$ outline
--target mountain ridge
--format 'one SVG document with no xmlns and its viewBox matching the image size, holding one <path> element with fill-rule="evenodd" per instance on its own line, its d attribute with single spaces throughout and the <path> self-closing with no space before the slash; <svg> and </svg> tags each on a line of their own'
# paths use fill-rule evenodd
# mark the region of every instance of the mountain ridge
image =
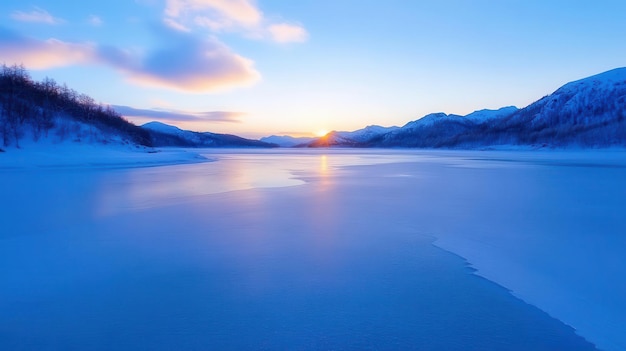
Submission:
<svg viewBox="0 0 626 351">
<path fill-rule="evenodd" d="M 189 131 L 154 120 L 139 127 L 126 120 L 110 106 L 97 103 L 90 97 L 63 86 L 48 78 L 41 82 L 33 82 L 23 66 L 2 66 L 0 78 L 0 139 L 5 148 L 13 145 L 18 149 L 23 138 L 29 134 L 34 142 L 44 137 L 53 142 L 93 142 L 105 145 L 110 143 L 150 147 L 176 146 L 181 147 L 327 147 L 432 148 L 472 149 L 522 146 L 560 148 L 626 147 L 626 67 L 614 69 L 564 84 L 555 91 L 520 109 L 514 106 L 507 106 L 496 110 L 482 109 L 463 116 L 439 112 L 429 114 L 407 123 L 401 127 L 372 125 L 353 131 L 333 131 L 320 138 L 298 138 L 287 136 L 272 136 L 254 140 L 228 134 Z"/>
<path fill-rule="evenodd" d="M 207 132 L 198 132 L 183 130 L 177 127 L 160 122 L 152 121 L 141 126 L 142 129 L 147 130 L 151 137 L 154 147 L 178 146 L 187 147 L 253 147 L 268 148 L 277 147 L 278 145 L 256 140 L 252 140 L 229 134 L 222 134 Z"/>
<path fill-rule="evenodd" d="M 523 146 L 560 148 L 571 147 L 597 147 L 626 146 L 626 68 L 617 68 L 612 70 L 574 81 L 565 84 L 552 93 L 521 109 L 511 106 L 501 108 L 497 110 L 479 110 L 464 116 L 446 114 L 441 112 L 429 114 L 421 118 L 407 123 L 398 129 L 376 135 L 365 141 L 346 138 L 338 138 L 335 131 L 304 146 L 311 147 L 399 147 L 422 148 L 477 148 L 507 146 Z"/>
</svg>

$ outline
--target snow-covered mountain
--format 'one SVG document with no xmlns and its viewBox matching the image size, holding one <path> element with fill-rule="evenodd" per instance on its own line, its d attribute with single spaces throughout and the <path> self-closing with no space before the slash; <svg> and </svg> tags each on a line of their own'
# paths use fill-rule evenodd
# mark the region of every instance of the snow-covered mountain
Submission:
<svg viewBox="0 0 626 351">
<path fill-rule="evenodd" d="M 482 110 L 463 116 L 434 113 L 408 123 L 400 128 L 382 133 L 360 140 L 348 137 L 344 134 L 336 133 L 312 142 L 307 146 L 392 147 L 452 148 L 477 148 L 501 145 L 520 145 L 537 147 L 593 147 L 626 146 L 626 68 L 619 68 L 607 72 L 566 84 L 551 94 L 522 109 L 511 106 L 495 110 Z"/>
<path fill-rule="evenodd" d="M 294 137 L 286 135 L 282 136 L 272 135 L 273 136 L 265 137 L 261 138 L 260 141 L 271 144 L 277 145 L 281 147 L 292 147 L 309 143 L 317 138 L 311 137 Z"/>
<path fill-rule="evenodd" d="M 352 132 L 344 131 L 333 131 L 322 137 L 314 140 L 303 146 L 312 147 L 330 147 L 334 146 L 347 147 L 357 147 L 366 142 L 380 135 L 388 133 L 400 128 L 395 126 L 391 127 L 384 127 L 376 125 L 371 125 L 361 129 Z"/>
<path fill-rule="evenodd" d="M 482 110 L 476 111 L 463 117 L 474 122 L 479 123 L 485 122 L 494 119 L 505 117 L 513 113 L 518 111 L 518 108 L 514 106 L 507 106 L 509 107 L 504 107 L 497 110 L 484 109 Z"/>
<path fill-rule="evenodd" d="M 383 146 L 412 147 L 438 147 L 437 140 L 443 137 L 450 137 L 456 135 L 477 125 L 493 119 L 508 116 L 519 109 L 511 106 L 496 110 L 486 110 L 476 111 L 466 116 L 441 113 L 433 113 L 399 127 L 389 127 L 371 126 L 352 132 L 333 132 L 308 144 L 311 147 L 330 147 L 334 146 L 345 147 L 356 147 Z"/>
<path fill-rule="evenodd" d="M 510 106 L 495 110 L 479 110 L 464 116 L 441 113 L 430 114 L 399 127 L 384 127 L 373 125 L 354 131 L 334 131 L 321 138 L 313 139 L 273 136 L 257 140 L 246 139 L 233 135 L 186 131 L 176 127 L 158 122 L 151 122 L 139 127 L 125 120 L 109 106 L 96 103 L 93 99 L 47 79 L 42 82 L 34 82 L 23 68 L 2 66 L 0 73 L 0 107 L 4 111 L 0 116 L 0 138 L 3 145 L 19 147 L 22 142 L 38 141 L 43 138 L 52 142 L 71 142 L 152 146 L 217 147 L 288 147 L 297 146 L 320 147 L 409 147 L 432 148 L 479 148 L 503 145 L 526 145 L 544 147 L 589 147 L 626 146 L 626 68 L 620 68 L 566 84 L 553 93 L 522 109 Z"/>
<path fill-rule="evenodd" d="M 496 143 L 527 144 L 545 144 L 551 146 L 597 146 L 626 145 L 626 68 L 620 68 L 566 84 L 551 94 L 506 118 L 498 121 L 488 136 L 496 139 Z M 513 133 L 516 129 L 520 132 Z"/>
<path fill-rule="evenodd" d="M 147 132 L 124 119 L 109 106 L 97 103 L 93 98 L 75 91 L 65 86 L 58 85 L 54 80 L 47 78 L 40 82 L 34 81 L 23 66 L 7 66 L 3 64 L 0 69 L 0 144 L 6 147 L 14 147 L 18 149 L 27 143 L 31 147 L 66 143 L 112 145 L 136 145 L 144 147 L 151 147 L 151 141 Z"/>
<path fill-rule="evenodd" d="M 441 140 L 446 140 L 452 138 L 469 130 L 477 124 L 477 122 L 459 115 L 448 115 L 444 113 L 434 113 L 408 123 L 399 129 L 395 131 L 381 135 L 366 142 L 366 146 L 387 147 L 441 147 Z"/>
<path fill-rule="evenodd" d="M 396 126 L 388 127 L 384 127 L 377 125 L 371 125 L 362 129 L 350 132 L 337 132 L 341 137 L 358 142 L 364 142 L 376 136 L 391 132 L 400 128 Z"/>
<path fill-rule="evenodd" d="M 159 122 L 153 121 L 140 126 L 150 133 L 154 146 L 171 146 L 194 147 L 276 147 L 277 145 L 255 140 L 246 139 L 238 136 L 226 134 L 219 134 L 207 132 L 198 132 L 183 130 L 177 127 Z"/>
</svg>

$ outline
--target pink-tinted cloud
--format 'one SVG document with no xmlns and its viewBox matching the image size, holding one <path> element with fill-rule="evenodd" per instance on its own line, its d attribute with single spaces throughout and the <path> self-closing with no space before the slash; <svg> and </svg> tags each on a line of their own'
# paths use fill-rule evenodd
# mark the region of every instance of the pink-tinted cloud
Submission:
<svg viewBox="0 0 626 351">
<path fill-rule="evenodd" d="M 306 30 L 301 26 L 297 25 L 284 23 L 274 24 L 268 26 L 268 30 L 273 40 L 280 43 L 305 42 L 308 38 L 308 34 Z"/>
<path fill-rule="evenodd" d="M 253 84 L 260 79 L 260 75 L 256 70 L 252 61 L 234 53 L 228 47 L 214 39 L 200 39 L 190 34 L 172 30 L 168 27 L 154 27 L 161 42 L 160 47 L 141 55 L 112 46 L 100 46 L 90 43 L 78 43 L 64 42 L 56 39 L 40 40 L 21 36 L 10 31 L 0 29 L 0 61 L 8 63 L 23 63 L 27 68 L 40 69 L 78 64 L 107 65 L 121 72 L 129 81 L 146 86 L 158 87 L 190 92 L 209 92 Z"/>
<path fill-rule="evenodd" d="M 191 14 L 198 18 L 198 13 L 205 14 L 211 17 L 214 22 L 218 22 L 225 26 L 236 25 L 251 26 L 257 25 L 261 20 L 263 16 L 261 12 L 255 5 L 253 1 L 245 0 L 167 0 L 164 14 L 170 18 L 182 18 Z"/>
<path fill-rule="evenodd" d="M 196 112 L 166 109 L 139 109 L 127 106 L 113 105 L 114 110 L 125 117 L 136 118 L 140 118 L 144 120 L 164 120 L 172 122 L 216 122 L 239 123 L 241 119 L 238 119 L 247 113 L 228 111 L 212 111 Z"/>
<path fill-rule="evenodd" d="M 182 32 L 191 32 L 191 29 L 179 22 L 173 19 L 169 18 L 165 18 L 163 21 L 165 25 L 172 29 Z"/>
<path fill-rule="evenodd" d="M 50 13 L 43 9 L 38 7 L 34 7 L 30 12 L 19 11 L 15 11 L 11 13 L 11 18 L 15 20 L 25 22 L 42 23 L 46 24 L 55 25 L 60 24 L 65 22 L 64 20 L 53 16 Z"/>
<path fill-rule="evenodd" d="M 39 40 L 21 36 L 13 32 L 6 30 L 0 29 L 0 61 L 7 63 L 20 63 L 31 69 L 41 69 L 85 63 L 94 61 L 96 49 L 93 45 L 86 43 L 69 43 L 54 39 L 43 40 Z"/>
<path fill-rule="evenodd" d="M 162 87 L 191 92 L 201 92 L 216 91 L 239 86 L 251 85 L 260 79 L 260 74 L 255 70 L 253 61 L 234 53 L 226 46 L 215 39 L 200 39 L 190 34 L 170 30 L 166 28 L 158 28 L 158 34 L 162 41 L 161 47 L 149 52 L 139 60 L 135 57 L 130 57 L 125 53 L 110 49 L 107 54 L 108 60 L 116 62 L 116 66 L 124 71 L 130 80 L 138 84 Z"/>
<path fill-rule="evenodd" d="M 230 31 L 242 32 L 249 38 L 272 40 L 279 43 L 303 42 L 308 39 L 308 34 L 304 27 L 298 25 L 276 22 L 267 19 L 253 0 L 167 0 L 164 12 L 164 22 L 173 29 L 190 31 L 194 28 L 199 29 L 205 29 L 215 33 Z"/>
</svg>

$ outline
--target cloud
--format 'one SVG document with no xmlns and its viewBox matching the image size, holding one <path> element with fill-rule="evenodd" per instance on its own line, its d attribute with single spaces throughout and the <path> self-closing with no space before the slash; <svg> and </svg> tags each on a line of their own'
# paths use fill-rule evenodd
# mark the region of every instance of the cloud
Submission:
<svg viewBox="0 0 626 351">
<path fill-rule="evenodd" d="M 10 31 L 0 28 L 0 60 L 9 63 L 21 63 L 32 69 L 41 69 L 79 64 L 107 65 L 121 72 L 130 81 L 139 85 L 165 88 L 188 92 L 212 92 L 240 86 L 251 85 L 260 79 L 260 75 L 254 67 L 253 61 L 234 53 L 226 46 L 213 38 L 201 39 L 190 34 L 177 31 L 165 26 L 158 26 L 154 28 L 162 46 L 158 48 L 141 54 L 112 46 L 101 46 L 91 43 L 78 43 L 64 42 L 56 39 L 40 40 L 21 36 Z"/>
<path fill-rule="evenodd" d="M 167 0 L 164 12 L 167 17 L 174 18 L 181 18 L 189 15 L 193 15 L 198 18 L 198 13 L 209 16 L 214 23 L 220 23 L 224 26 L 238 25 L 245 26 L 253 26 L 259 24 L 263 16 L 260 10 L 250 0 Z"/>
<path fill-rule="evenodd" d="M 108 62 L 115 62 L 116 66 L 124 71 L 130 80 L 139 84 L 151 86 L 157 86 L 191 92 L 203 92 L 216 91 L 237 86 L 251 85 L 260 79 L 260 74 L 255 70 L 253 61 L 234 53 L 226 46 L 213 38 L 200 39 L 190 34 L 170 30 L 164 27 L 158 29 L 158 34 L 162 41 L 161 47 L 148 53 L 143 58 L 129 57 L 127 53 L 111 50 L 106 54 Z"/>
<path fill-rule="evenodd" d="M 182 32 L 191 32 L 191 29 L 187 27 L 173 19 L 169 18 L 167 18 L 163 20 L 165 25 L 172 29 Z"/>
<path fill-rule="evenodd" d="M 304 42 L 308 39 L 308 33 L 302 26 L 284 23 L 274 24 L 268 26 L 268 30 L 273 40 L 279 43 Z"/>
<path fill-rule="evenodd" d="M 247 114 L 242 112 L 220 111 L 197 112 L 163 109 L 137 109 L 129 106 L 113 105 L 111 107 L 120 114 L 125 117 L 138 117 L 146 120 L 155 119 L 179 122 L 219 122 L 238 123 L 240 122 L 239 118 Z"/>
<path fill-rule="evenodd" d="M 216 33 L 227 31 L 237 31 L 245 33 L 247 37 L 272 40 L 279 43 L 304 42 L 308 39 L 308 34 L 303 26 L 284 23 L 278 23 L 268 20 L 253 0 L 167 0 L 163 20 L 170 27 L 181 30 L 191 31 L 192 27 L 207 29 L 211 32 Z"/>
<path fill-rule="evenodd" d="M 38 7 L 34 7 L 32 11 L 28 12 L 19 11 L 15 11 L 11 13 L 11 18 L 18 21 L 26 22 L 41 23 L 53 25 L 57 25 L 65 22 L 65 20 L 52 16 L 50 13 L 43 9 Z"/>
<path fill-rule="evenodd" d="M 99 27 L 103 25 L 104 23 L 104 21 L 98 16 L 94 15 L 90 15 L 87 20 L 89 24 L 95 27 Z"/>
<path fill-rule="evenodd" d="M 64 66 L 80 63 L 86 63 L 94 60 L 96 53 L 96 49 L 92 44 L 84 43 L 69 43 L 54 39 L 43 40 L 39 40 L 21 36 L 11 31 L 0 28 L 0 60 L 9 63 L 20 63 L 31 69 L 41 69 Z"/>
</svg>

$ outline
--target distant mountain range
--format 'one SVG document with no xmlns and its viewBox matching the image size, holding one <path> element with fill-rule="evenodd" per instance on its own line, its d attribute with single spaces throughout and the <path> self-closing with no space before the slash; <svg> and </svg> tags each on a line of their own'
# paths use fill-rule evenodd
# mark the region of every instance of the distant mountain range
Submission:
<svg viewBox="0 0 626 351">
<path fill-rule="evenodd" d="M 482 110 L 463 116 L 434 113 L 409 123 L 399 128 L 365 129 L 351 133 L 341 132 L 332 132 L 321 138 L 299 145 L 305 147 L 399 147 L 422 148 L 480 148 L 496 146 L 573 147 L 597 147 L 626 146 L 626 68 L 619 68 L 601 74 L 566 84 L 553 93 L 522 109 L 514 107 L 506 107 L 496 110 Z M 362 132 L 369 129 L 370 133 L 365 138 Z"/>
<path fill-rule="evenodd" d="M 295 137 L 287 135 L 280 136 L 272 135 L 273 136 L 265 137 L 261 138 L 260 141 L 277 145 L 281 147 L 293 147 L 309 143 L 317 139 L 318 138 L 312 137 Z"/>
<path fill-rule="evenodd" d="M 33 81 L 24 67 L 19 65 L 8 66 L 0 64 L 0 146 L 21 148 L 24 143 L 35 143 L 43 147 L 50 143 L 78 143 L 108 145 L 125 145 L 133 147 L 154 147 L 169 146 L 192 147 L 277 147 L 277 145 L 255 140 L 251 140 L 228 134 L 204 133 L 187 131 L 158 122 L 152 122 L 140 127 L 126 120 L 110 106 L 97 103 L 93 98 L 75 91 L 48 78 L 40 82 Z"/>
<path fill-rule="evenodd" d="M 180 128 L 162 123 L 153 121 L 140 126 L 150 134 L 153 145 L 159 147 L 169 146 L 188 147 L 263 147 L 268 148 L 273 147 L 277 147 L 278 145 L 257 140 L 252 140 L 233 135 L 225 134 L 219 134 L 207 132 L 197 132 L 182 130 Z"/>
<path fill-rule="evenodd" d="M 139 127 L 125 120 L 109 106 L 96 103 L 93 99 L 47 79 L 42 82 L 34 82 L 22 66 L 3 66 L 0 72 L 0 139 L 4 146 L 14 145 L 19 147 L 21 139 L 31 136 L 31 140 L 47 139 L 53 142 L 66 141 L 78 142 L 119 143 L 152 147 L 175 146 L 184 147 L 338 147 L 425 148 L 480 148 L 517 146 L 532 147 L 597 147 L 626 146 L 626 68 L 620 68 L 566 84 L 553 93 L 522 109 L 510 106 L 495 110 L 480 110 L 464 116 L 433 113 L 399 127 L 384 127 L 373 125 L 354 131 L 333 131 L 320 138 L 297 138 L 289 136 L 271 136 L 255 140 L 247 139 L 234 135 L 187 131 L 159 122 L 151 122 Z"/>
</svg>

